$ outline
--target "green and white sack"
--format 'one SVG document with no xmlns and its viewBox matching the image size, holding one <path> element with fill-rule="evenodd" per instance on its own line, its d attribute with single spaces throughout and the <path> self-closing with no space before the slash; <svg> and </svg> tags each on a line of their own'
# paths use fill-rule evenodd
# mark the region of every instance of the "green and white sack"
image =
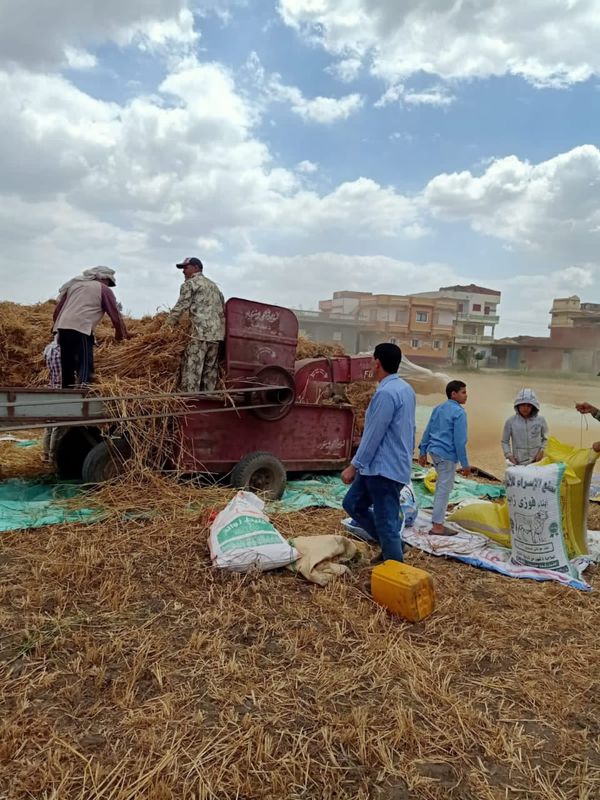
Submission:
<svg viewBox="0 0 600 800">
<path fill-rule="evenodd" d="M 299 554 L 281 535 L 272 524 L 264 513 L 264 502 L 254 494 L 246 491 L 239 491 L 226 507 L 216 517 L 211 527 L 209 538 L 209 547 L 213 566 L 239 572 L 246 572 L 252 569 L 263 571 L 286 566 L 299 558 Z"/>
<path fill-rule="evenodd" d="M 565 464 L 558 463 L 544 466 L 515 466 L 507 468 L 505 480 L 512 539 L 512 552 L 511 559 L 514 563 L 532 568 L 551 570 L 578 578 L 577 572 L 569 560 L 564 539 L 560 493 L 560 487 L 565 468 Z"/>
</svg>

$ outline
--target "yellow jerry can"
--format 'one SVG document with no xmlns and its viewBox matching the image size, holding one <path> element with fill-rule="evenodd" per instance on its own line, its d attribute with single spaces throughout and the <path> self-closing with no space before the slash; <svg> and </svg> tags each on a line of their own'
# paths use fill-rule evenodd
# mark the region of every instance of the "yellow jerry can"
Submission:
<svg viewBox="0 0 600 800">
<path fill-rule="evenodd" d="M 433 612 L 435 604 L 433 581 L 429 573 L 421 569 L 393 560 L 388 560 L 372 569 L 371 578 L 371 591 L 373 599 L 393 613 L 411 622 L 418 622 L 424 619 Z"/>
</svg>

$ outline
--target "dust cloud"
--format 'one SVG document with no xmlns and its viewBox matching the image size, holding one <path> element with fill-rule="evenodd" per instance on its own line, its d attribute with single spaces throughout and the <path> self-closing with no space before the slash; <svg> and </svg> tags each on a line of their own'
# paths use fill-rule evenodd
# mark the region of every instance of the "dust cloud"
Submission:
<svg viewBox="0 0 600 800">
<path fill-rule="evenodd" d="M 461 374 L 452 371 L 451 377 L 464 380 L 467 385 L 468 401 L 465 407 L 468 415 L 469 437 L 468 453 L 472 464 L 491 472 L 501 478 L 504 472 L 505 464 L 500 445 L 503 423 L 513 412 L 513 400 L 520 388 L 527 387 L 534 389 L 540 402 L 541 408 L 540 412 L 547 420 L 551 435 L 570 445 L 588 447 L 595 441 L 600 440 L 600 423 L 587 414 L 584 418 L 574 409 L 575 403 L 585 400 L 600 407 L 600 378 L 590 377 L 589 381 L 575 380 L 566 375 L 559 375 L 555 378 L 486 371 Z M 418 396 L 417 443 L 429 418 L 430 408 L 446 399 L 440 395 Z"/>
</svg>

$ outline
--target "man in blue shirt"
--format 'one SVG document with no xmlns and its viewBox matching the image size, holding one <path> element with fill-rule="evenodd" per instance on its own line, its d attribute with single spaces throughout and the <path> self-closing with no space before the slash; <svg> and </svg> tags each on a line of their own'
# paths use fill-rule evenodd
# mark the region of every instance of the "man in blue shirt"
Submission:
<svg viewBox="0 0 600 800">
<path fill-rule="evenodd" d="M 462 465 L 461 473 L 467 477 L 471 472 L 466 451 L 467 439 L 467 417 L 463 407 L 467 400 L 466 383 L 454 379 L 446 385 L 447 401 L 434 408 L 419 447 L 420 452 L 419 463 L 422 467 L 427 466 L 427 454 L 429 454 L 437 473 L 432 520 L 431 535 L 455 535 L 454 531 L 443 526 L 450 494 L 454 485 L 454 479 L 457 463 Z"/>
<path fill-rule="evenodd" d="M 343 507 L 368 535 L 380 544 L 382 555 L 373 561 L 388 560 L 403 561 L 403 551 L 400 533 L 400 490 L 411 480 L 411 467 L 415 441 L 415 412 L 416 400 L 414 390 L 397 375 L 402 356 L 400 348 L 393 343 L 381 343 L 375 347 L 373 373 L 379 384 L 367 410 L 364 430 L 360 445 L 350 465 L 342 473 L 343 483 L 352 484 L 343 502 Z"/>
</svg>

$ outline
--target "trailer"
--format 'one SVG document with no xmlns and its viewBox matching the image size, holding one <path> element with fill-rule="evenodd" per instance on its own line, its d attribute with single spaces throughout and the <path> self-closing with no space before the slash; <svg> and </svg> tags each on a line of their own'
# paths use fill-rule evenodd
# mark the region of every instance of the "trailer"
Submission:
<svg viewBox="0 0 600 800">
<path fill-rule="evenodd" d="M 131 453 L 131 443 L 113 433 L 126 418 L 114 414 L 114 402 L 146 398 L 149 410 L 135 418 L 168 416 L 173 427 L 174 449 L 162 466 L 178 473 L 226 477 L 233 486 L 258 490 L 274 498 L 282 495 L 288 473 L 304 471 L 338 471 L 348 463 L 358 442 L 354 410 L 344 399 L 343 385 L 371 377 L 371 356 L 321 357 L 296 361 L 298 322 L 292 310 L 233 297 L 226 304 L 226 337 L 224 345 L 224 379 L 220 389 L 212 393 L 108 397 L 98 396 L 88 389 L 0 388 L 0 429 L 6 432 L 41 427 L 59 428 L 54 458 L 58 476 L 96 484 L 116 476 Z M 161 411 L 160 402 L 180 397 L 184 407 L 180 412 Z"/>
</svg>

